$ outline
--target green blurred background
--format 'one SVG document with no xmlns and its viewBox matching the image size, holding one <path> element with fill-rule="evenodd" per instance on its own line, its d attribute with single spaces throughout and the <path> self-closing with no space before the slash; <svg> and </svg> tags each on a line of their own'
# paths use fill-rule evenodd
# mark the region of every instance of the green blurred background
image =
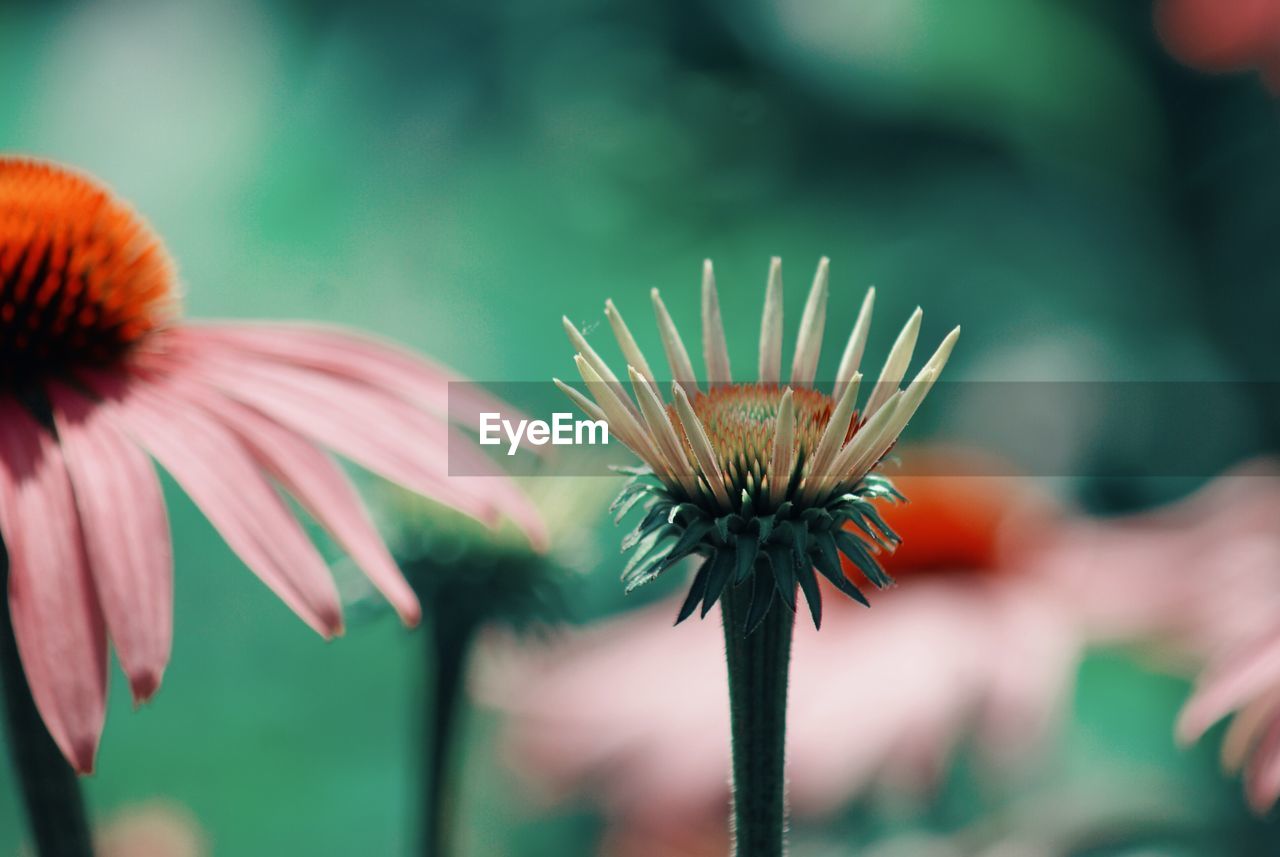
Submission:
<svg viewBox="0 0 1280 857">
<path fill-rule="evenodd" d="M 927 309 L 922 341 L 935 341 L 955 322 L 966 328 L 952 378 L 1010 380 L 1276 380 L 1280 363 L 1277 217 L 1280 213 L 1280 109 L 1253 76 L 1208 77 L 1178 66 L 1157 42 L 1147 0 L 657 0 L 546 0 L 540 3 L 123 0 L 3 4 L 0 14 L 0 148 L 77 164 L 106 180 L 147 214 L 180 262 L 191 317 L 307 317 L 354 324 L 413 345 L 481 381 L 537 381 L 572 371 L 558 316 L 596 324 L 604 297 L 615 297 L 646 346 L 655 347 L 644 292 L 660 285 L 676 319 L 695 319 L 700 259 L 714 257 L 734 358 L 748 361 L 769 255 L 786 259 L 793 319 L 817 257 L 832 257 L 831 318 L 851 319 L 867 284 L 880 287 L 870 354 L 881 353 L 917 302 Z M 134 713 L 117 675 L 99 765 L 87 788 L 97 814 L 156 796 L 185 803 L 208 831 L 219 855 L 401 854 L 411 835 L 414 715 L 422 645 L 385 614 L 354 624 L 345 640 L 323 645 L 245 570 L 181 493 L 168 484 L 177 558 L 177 634 L 172 664 L 156 702 Z M 1268 854 L 1280 849 L 1280 835 L 1247 817 L 1237 785 L 1216 774 L 1212 745 L 1179 753 L 1169 734 L 1185 685 L 1144 671 L 1118 653 L 1100 653 L 1085 663 L 1071 724 L 1042 778 L 1056 790 L 1143 779 L 1169 808 L 1197 807 L 1196 835 L 1097 854 Z M 494 717 L 482 712 L 471 721 L 466 755 L 464 854 L 588 854 L 599 823 L 587 804 L 545 813 L 524 800 L 492 747 Z M 1232 424 L 1210 456 L 1224 467 L 1280 440 L 1280 402 L 1242 386 Z M 1059 487 L 1093 512 L 1123 511 L 1186 491 L 1188 480 L 1105 480 L 1083 476 Z M 1143 466 L 1132 442 L 1097 425 L 1068 425 L 1066 459 Z M 945 830 L 980 813 L 961 772 L 935 809 L 893 824 Z M 612 568 L 569 592 L 579 620 L 622 609 Z M 23 831 L 10 779 L 0 776 L 0 854 L 15 854 Z"/>
</svg>

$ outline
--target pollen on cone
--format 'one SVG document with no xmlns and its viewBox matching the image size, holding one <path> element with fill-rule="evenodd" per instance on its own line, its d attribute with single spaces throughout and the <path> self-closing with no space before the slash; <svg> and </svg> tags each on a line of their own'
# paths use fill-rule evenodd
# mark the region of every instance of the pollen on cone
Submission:
<svg viewBox="0 0 1280 857">
<path fill-rule="evenodd" d="M 175 307 L 173 264 L 158 237 L 133 210 L 92 179 L 55 165 L 23 159 L 0 158 L 0 368 L 0 381 L 19 382 L 73 365 L 101 365 L 120 356 L 128 347 L 168 320 Z"/>
</svg>

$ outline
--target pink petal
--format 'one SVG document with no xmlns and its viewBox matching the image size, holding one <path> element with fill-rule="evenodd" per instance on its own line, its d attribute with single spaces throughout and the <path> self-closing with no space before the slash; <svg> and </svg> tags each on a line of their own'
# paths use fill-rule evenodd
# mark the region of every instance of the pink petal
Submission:
<svg viewBox="0 0 1280 857">
<path fill-rule="evenodd" d="M 173 566 L 168 521 L 161 487 L 148 457 L 108 416 L 112 402 L 93 403 L 66 387 L 54 383 L 49 387 L 60 444 L 74 491 L 86 549 L 110 636 L 137 702 L 148 700 L 158 687 L 170 656 L 172 638 Z"/>
<path fill-rule="evenodd" d="M 1280 682 L 1280 630 L 1257 642 L 1246 651 L 1236 653 L 1206 675 L 1185 706 L 1178 719 L 1177 734 L 1179 741 L 1189 743 L 1196 740 L 1215 723 L 1233 710 L 1248 702 Z"/>
<path fill-rule="evenodd" d="M 440 414 L 448 414 L 471 425 L 479 424 L 473 418 L 483 411 L 499 411 L 517 418 L 513 409 L 446 368 L 399 346 L 350 330 L 307 323 L 263 323 L 239 322 L 209 322 L 186 325 L 186 336 L 238 352 L 250 352 L 277 362 L 314 370 L 378 388 L 397 396 L 404 396 Z"/>
<path fill-rule="evenodd" d="M 1223 769 L 1227 772 L 1236 772 L 1244 766 L 1264 731 L 1271 723 L 1280 718 L 1280 686 L 1245 705 L 1232 719 L 1223 739 L 1220 756 Z"/>
<path fill-rule="evenodd" d="M 194 401 L 198 401 L 236 432 L 264 469 L 277 479 L 341 544 L 393 606 L 407 625 L 414 626 L 421 620 L 421 610 L 417 597 L 400 572 L 348 478 L 331 458 L 294 432 L 275 423 L 249 407 L 193 384 L 186 391 Z"/>
<path fill-rule="evenodd" d="M 228 394 L 363 466 L 403 486 L 492 524 L 504 513 L 525 531 L 535 547 L 546 545 L 545 528 L 534 507 L 512 482 L 467 439 L 450 429 L 445 420 L 428 415 L 388 392 L 338 376 L 267 361 L 221 347 L 211 347 L 197 336 L 188 338 L 183 330 L 181 341 L 187 347 L 184 371 L 193 371 Z M 451 455 L 458 468 L 475 477 L 449 476 Z"/>
<path fill-rule="evenodd" d="M 85 377 L 98 394 L 114 402 L 110 414 L 156 458 L 190 496 L 241 559 L 306 623 L 326 638 L 342 633 L 342 618 L 338 594 L 324 562 L 275 489 L 261 473 L 254 458 L 234 434 L 182 395 L 181 390 L 159 378 L 144 382 L 123 383 L 119 378 L 96 372 Z"/>
<path fill-rule="evenodd" d="M 0 528 L 10 557 L 9 602 L 19 652 L 32 696 L 50 734 L 71 765 L 80 773 L 91 773 L 104 721 L 107 680 L 107 641 L 102 614 L 84 550 L 75 503 L 62 456 L 52 436 L 13 399 L 0 396 Z"/>
<path fill-rule="evenodd" d="M 1250 805 L 1259 814 L 1265 813 L 1280 797 L 1280 717 L 1271 721 L 1256 748 L 1245 774 L 1245 786 Z"/>
</svg>

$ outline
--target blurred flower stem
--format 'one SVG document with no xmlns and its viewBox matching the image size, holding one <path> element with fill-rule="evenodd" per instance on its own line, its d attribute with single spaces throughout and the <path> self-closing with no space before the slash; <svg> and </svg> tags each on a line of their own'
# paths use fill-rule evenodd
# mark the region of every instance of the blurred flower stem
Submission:
<svg viewBox="0 0 1280 857">
<path fill-rule="evenodd" d="M 38 857 L 91 857 L 93 852 L 89 827 L 77 776 L 49 734 L 33 700 L 20 659 L 9 610 L 8 585 L 9 566 L 7 554 L 0 545 L 0 682 L 3 686 L 8 737 L 12 762 L 25 803 L 32 836 Z"/>
<path fill-rule="evenodd" d="M 424 599 L 427 626 L 422 635 L 425 644 L 424 665 L 431 675 L 424 683 L 421 777 L 421 808 L 420 853 L 426 857 L 448 857 L 453 851 L 453 824 L 457 802 L 457 787 L 452 750 L 463 711 L 466 665 L 476 633 L 482 623 L 482 617 L 471 610 Z"/>
<path fill-rule="evenodd" d="M 795 614 L 782 604 L 774 604 L 757 627 L 747 633 L 747 620 L 753 594 L 751 585 L 730 586 L 721 601 L 727 661 L 731 719 L 734 856 L 739 857 L 779 857 L 783 854 L 786 808 L 784 768 L 788 673 Z"/>
</svg>

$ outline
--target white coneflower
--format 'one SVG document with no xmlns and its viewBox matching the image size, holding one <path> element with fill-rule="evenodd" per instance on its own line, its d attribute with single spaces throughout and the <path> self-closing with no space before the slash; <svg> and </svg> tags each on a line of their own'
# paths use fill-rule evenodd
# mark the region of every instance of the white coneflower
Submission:
<svg viewBox="0 0 1280 857">
<path fill-rule="evenodd" d="M 727 587 L 757 577 L 746 630 L 759 623 L 776 595 L 794 609 L 797 585 L 806 595 L 815 623 L 820 623 L 820 603 L 814 567 L 853 598 L 864 598 L 840 569 L 839 553 L 844 553 L 878 586 L 889 582 L 872 555 L 897 543 L 870 501 L 899 498 L 891 483 L 874 472 L 938 378 L 958 337 L 959 327 L 951 332 L 905 388 L 901 390 L 920 331 L 921 310 L 912 313 L 891 349 L 878 379 L 858 408 L 863 378 L 859 368 L 867 340 L 875 294 L 869 289 L 847 343 L 830 394 L 814 389 L 828 300 L 828 259 L 821 259 L 803 313 L 789 377 L 782 375 L 783 322 L 781 264 L 776 257 L 770 267 L 761 330 L 757 381 L 733 382 L 711 262 L 704 262 L 702 289 L 702 331 L 706 373 L 705 386 L 698 383 L 687 349 L 658 292 L 650 293 L 673 381 L 668 404 L 658 380 L 614 303 L 607 300 L 605 313 L 627 363 L 625 379 L 614 373 L 568 318 L 563 322 L 577 353 L 575 361 L 591 399 L 556 379 L 559 386 L 593 419 L 607 419 L 611 432 L 645 463 L 617 500 L 618 518 L 639 504 L 648 513 L 623 544 L 638 549 L 623 575 L 629 589 L 642 585 L 690 553 L 707 556 L 679 618 L 688 617 L 700 602 L 704 616 Z M 867 537 L 865 542 L 842 527 L 850 520 Z"/>
</svg>

